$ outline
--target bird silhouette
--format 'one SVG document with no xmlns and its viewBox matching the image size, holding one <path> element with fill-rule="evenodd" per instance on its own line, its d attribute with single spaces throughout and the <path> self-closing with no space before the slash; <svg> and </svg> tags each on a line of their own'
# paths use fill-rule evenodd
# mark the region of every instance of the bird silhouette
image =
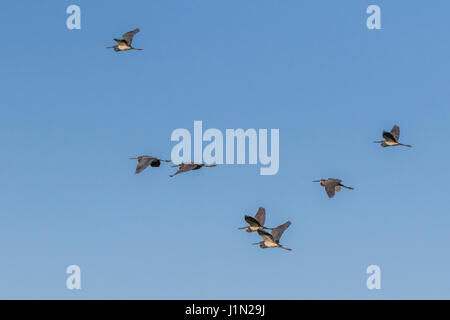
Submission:
<svg viewBox="0 0 450 320">
<path fill-rule="evenodd" d="M 173 167 L 177 167 L 179 168 L 177 172 L 175 174 L 171 175 L 170 176 L 170 177 L 174 177 L 176 175 L 181 173 L 186 172 L 193 170 L 197 170 L 203 167 L 214 167 L 217 165 L 210 165 L 198 163 L 188 162 L 186 163 L 182 163 L 178 165 L 172 166 Z"/>
<path fill-rule="evenodd" d="M 325 187 L 326 192 L 329 198 L 333 198 L 335 196 L 335 192 L 339 192 L 342 188 L 343 187 L 348 189 L 353 190 L 354 188 L 346 186 L 342 184 L 342 180 L 333 178 L 330 178 L 326 179 L 315 180 L 312 182 L 319 182 L 321 186 Z"/>
<path fill-rule="evenodd" d="M 403 144 L 398 142 L 400 135 L 400 130 L 399 126 L 396 125 L 395 124 L 390 132 L 385 131 L 384 130 L 382 135 L 384 139 L 385 140 L 378 141 L 374 141 L 374 143 L 378 143 L 382 146 L 380 147 L 397 146 L 403 146 L 411 148 L 412 147 L 411 145 Z"/>
<path fill-rule="evenodd" d="M 135 29 L 124 34 L 123 33 L 122 39 L 114 39 L 117 43 L 117 45 L 106 48 L 114 48 L 114 51 L 118 51 L 137 50 L 144 50 L 142 49 L 132 47 L 132 43 L 134 35 L 140 31 L 137 27 L 136 29 Z"/>
<path fill-rule="evenodd" d="M 248 232 L 252 232 L 263 229 L 274 230 L 271 228 L 264 227 L 265 220 L 266 216 L 265 208 L 261 207 L 260 207 L 257 212 L 255 216 L 256 217 L 250 217 L 252 216 L 245 215 L 244 219 L 249 225 L 249 226 L 238 228 L 240 229 L 244 229 Z"/>
<path fill-rule="evenodd" d="M 263 239 L 264 240 L 256 243 L 253 243 L 253 245 L 259 245 L 261 249 L 262 248 L 269 248 L 278 247 L 287 250 L 291 251 L 293 249 L 282 246 L 279 242 L 280 239 L 285 230 L 291 225 L 291 221 L 287 221 L 287 222 L 273 229 L 271 233 L 269 233 L 263 230 L 259 229 L 258 228 L 257 232 Z"/>
<path fill-rule="evenodd" d="M 138 163 L 136 169 L 135 174 L 139 174 L 140 173 L 144 170 L 150 165 L 152 167 L 160 167 L 161 161 L 164 162 L 170 162 L 170 160 L 164 160 L 151 156 L 144 155 L 142 156 L 137 157 L 133 158 L 129 158 L 132 160 L 138 160 Z"/>
</svg>

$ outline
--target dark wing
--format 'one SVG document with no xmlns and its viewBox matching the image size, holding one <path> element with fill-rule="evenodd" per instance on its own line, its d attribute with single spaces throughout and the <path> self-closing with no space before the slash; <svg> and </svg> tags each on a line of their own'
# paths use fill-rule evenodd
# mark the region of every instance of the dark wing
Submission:
<svg viewBox="0 0 450 320">
<path fill-rule="evenodd" d="M 400 128 L 396 125 L 394 125 L 390 133 L 394 137 L 395 141 L 398 141 L 399 140 L 400 132 Z"/>
<path fill-rule="evenodd" d="M 255 216 L 255 220 L 257 220 L 261 226 L 264 226 L 265 220 L 266 215 L 265 210 L 263 207 L 260 207 L 257 212 Z"/>
<path fill-rule="evenodd" d="M 325 183 L 325 189 L 327 194 L 329 198 L 333 198 L 335 195 L 335 187 L 341 183 L 341 180 L 333 178 L 329 178 Z"/>
<path fill-rule="evenodd" d="M 137 174 L 141 172 L 147 168 L 154 159 L 155 158 L 140 158 L 138 161 L 137 168 L 136 166 L 136 171 L 135 173 Z"/>
<path fill-rule="evenodd" d="M 395 138 L 392 134 L 392 133 L 384 131 L 383 132 L 383 137 L 386 141 L 397 142 Z"/>
<path fill-rule="evenodd" d="M 186 172 L 197 168 L 198 166 L 199 165 L 195 164 L 185 163 L 187 164 L 182 164 L 180 167 L 179 171 L 182 172 Z"/>
<path fill-rule="evenodd" d="M 290 220 L 289 222 L 288 220 L 287 222 L 275 228 L 272 232 L 272 236 L 274 240 L 274 241 L 278 243 L 283 233 L 291 224 Z"/>
<path fill-rule="evenodd" d="M 333 198 L 335 195 L 335 187 L 333 185 L 329 184 L 327 184 L 326 186 L 325 184 L 325 189 L 327 194 L 329 198 Z"/>
<path fill-rule="evenodd" d="M 174 176 L 180 173 L 186 172 L 197 168 L 199 166 L 196 164 L 187 163 L 183 163 L 179 165 L 179 167 L 178 171 L 174 174 L 171 176 Z"/>
<path fill-rule="evenodd" d="M 139 32 L 140 31 L 137 27 L 137 29 L 135 29 L 126 33 L 122 35 L 124 42 L 125 40 L 130 47 L 131 45 L 132 41 L 135 34 Z"/>
<path fill-rule="evenodd" d="M 244 219 L 245 219 L 245 220 L 250 226 L 255 227 L 261 227 L 262 225 L 254 218 L 250 216 L 246 215 Z"/>
<path fill-rule="evenodd" d="M 273 235 L 272 235 L 267 232 L 263 230 L 257 230 L 258 234 L 265 240 L 272 241 L 274 241 Z"/>
</svg>

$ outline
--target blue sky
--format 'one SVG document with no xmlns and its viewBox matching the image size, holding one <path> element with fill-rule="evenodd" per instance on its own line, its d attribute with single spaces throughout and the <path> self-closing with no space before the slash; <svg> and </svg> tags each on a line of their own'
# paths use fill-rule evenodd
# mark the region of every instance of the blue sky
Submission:
<svg viewBox="0 0 450 320">
<path fill-rule="evenodd" d="M 1 53 L 0 182 L 0 298 L 57 299 L 380 299 L 450 298 L 450 281 L 448 180 L 450 101 L 449 1 L 295 1 L 248 0 L 212 1 L 77 1 L 4 1 L 0 14 L 5 38 Z M 128 157 L 146 154 L 170 158 L 172 131 L 179 128 L 193 129 L 193 120 L 202 120 L 204 129 L 280 128 L 280 170 L 276 176 L 261 176 L 257 165 L 225 165 L 180 175 L 172 179 L 167 176 L 175 170 L 166 165 L 134 175 L 136 163 Z M 261 249 L 251 244 L 260 238 L 236 229 L 244 224 L 243 215 L 256 213 L 258 206 L 266 207 L 268 227 L 292 221 L 281 242 L 294 250 Z M 118 36 L 139 26 L 140 30 L 133 43 L 145 51 L 118 53 L 105 49 Z M 372 143 L 395 124 L 401 127 L 401 140 L 415 148 L 382 148 Z M 338 177 L 356 190 L 344 190 L 331 200 L 312 179 Z M 372 3 L 381 6 L 382 30 L 366 29 L 366 7 Z M 66 267 L 73 264 L 81 266 L 82 290 L 66 290 Z M 82 30 L 66 29 L 66 8 L 75 3 L 82 9 Z M 367 290 L 365 269 L 372 264 L 381 266 L 381 290 Z"/>
</svg>

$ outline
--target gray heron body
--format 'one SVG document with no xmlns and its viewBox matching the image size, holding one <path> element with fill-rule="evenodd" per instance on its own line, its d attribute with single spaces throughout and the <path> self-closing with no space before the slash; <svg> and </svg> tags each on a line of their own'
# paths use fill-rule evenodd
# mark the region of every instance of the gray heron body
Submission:
<svg viewBox="0 0 450 320">
<path fill-rule="evenodd" d="M 170 162 L 170 160 L 164 160 L 151 156 L 144 155 L 142 156 L 137 157 L 133 158 L 129 158 L 132 160 L 138 160 L 138 163 L 136 169 L 135 174 L 138 174 L 146 169 L 149 165 L 152 167 L 160 167 L 161 162 Z"/>
<path fill-rule="evenodd" d="M 382 135 L 384 139 L 385 140 L 378 141 L 374 141 L 374 143 L 379 143 L 381 147 L 395 146 L 399 146 L 399 145 L 407 147 L 413 147 L 411 145 L 403 144 L 398 142 L 400 135 L 400 128 L 396 125 L 395 124 L 390 132 L 385 131 L 384 130 Z"/>
<path fill-rule="evenodd" d="M 259 229 L 257 231 L 259 235 L 263 238 L 263 241 L 261 241 L 257 243 L 253 243 L 253 245 L 259 245 L 261 249 L 262 248 L 271 248 L 276 247 L 291 251 L 293 249 L 285 247 L 280 244 L 279 241 L 284 231 L 291 225 L 291 221 L 287 221 L 287 222 L 273 229 L 271 233 L 269 233 L 263 230 Z"/>
<path fill-rule="evenodd" d="M 137 50 L 144 50 L 142 49 L 132 47 L 132 43 L 134 35 L 140 31 L 138 28 L 123 34 L 122 39 L 115 39 L 113 40 L 117 42 L 117 45 L 106 48 L 114 48 L 114 51 L 118 51 Z"/>
<path fill-rule="evenodd" d="M 216 165 L 210 165 L 198 163 L 190 162 L 185 162 L 187 163 L 182 163 L 178 165 L 172 166 L 173 167 L 178 167 L 178 171 L 174 174 L 169 176 L 172 177 L 173 177 L 178 174 L 189 171 L 193 170 L 197 170 L 203 167 L 216 167 Z"/>
<path fill-rule="evenodd" d="M 268 229 L 269 230 L 274 230 L 271 228 L 264 227 L 265 220 L 266 214 L 264 207 L 260 207 L 257 212 L 255 216 L 256 217 L 250 217 L 252 216 L 245 215 L 245 220 L 249 225 L 250 226 L 238 228 L 240 229 L 244 229 L 248 232 L 254 232 L 258 230 Z"/>
<path fill-rule="evenodd" d="M 315 180 L 312 182 L 317 182 L 321 183 L 319 184 L 324 187 L 329 198 L 333 198 L 335 196 L 335 192 L 339 192 L 342 188 L 342 187 L 348 189 L 353 190 L 354 188 L 346 186 L 342 184 L 342 180 L 333 178 L 330 178 L 326 179 Z"/>
</svg>

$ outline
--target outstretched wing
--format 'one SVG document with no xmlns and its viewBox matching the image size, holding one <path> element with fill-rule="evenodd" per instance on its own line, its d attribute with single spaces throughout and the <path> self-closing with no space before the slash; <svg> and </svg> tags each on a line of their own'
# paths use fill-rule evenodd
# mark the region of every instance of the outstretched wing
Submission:
<svg viewBox="0 0 450 320">
<path fill-rule="evenodd" d="M 134 35 L 140 31 L 138 28 L 135 29 L 126 33 L 122 35 L 124 42 L 125 40 L 130 47 L 134 36 Z"/>
<path fill-rule="evenodd" d="M 283 233 L 291 224 L 290 220 L 289 222 L 288 220 L 287 222 L 275 228 L 272 232 L 272 236 L 274 240 L 274 241 L 278 243 Z"/>
<path fill-rule="evenodd" d="M 329 184 L 327 184 L 326 186 L 325 184 L 325 189 L 327 194 L 329 198 L 333 198 L 335 195 L 335 187 L 333 185 Z"/>
<path fill-rule="evenodd" d="M 174 176 L 178 174 L 192 170 L 199 167 L 197 166 L 199 165 L 192 163 L 183 163 L 177 166 L 179 167 L 179 168 L 177 172 L 171 176 Z"/>
<path fill-rule="evenodd" d="M 250 226 L 255 227 L 259 227 L 263 226 L 259 223 L 259 221 L 254 218 L 250 216 L 246 215 L 244 219 L 245 219 L 245 220 Z"/>
<path fill-rule="evenodd" d="M 262 207 L 260 207 L 257 212 L 255 216 L 255 220 L 258 221 L 261 226 L 264 226 L 266 216 L 265 209 Z"/>
<path fill-rule="evenodd" d="M 399 140 L 400 132 L 400 128 L 396 125 L 394 125 L 390 133 L 391 133 L 391 134 L 397 142 Z"/>
<path fill-rule="evenodd" d="M 258 234 L 266 241 L 274 241 L 273 235 L 269 234 L 269 233 L 263 230 L 259 230 L 261 229 L 257 230 Z"/>
<path fill-rule="evenodd" d="M 188 163 L 181 165 L 179 171 L 182 172 L 186 172 L 194 169 L 198 167 L 198 165 L 196 164 L 191 163 Z"/>
<path fill-rule="evenodd" d="M 325 187 L 324 185 L 327 194 L 329 198 L 333 198 L 335 195 L 335 191 L 336 191 L 335 187 L 341 183 L 341 180 L 333 178 L 329 178 L 325 183 Z"/>
<path fill-rule="evenodd" d="M 393 142 L 397 142 L 396 138 L 394 136 L 391 132 L 383 131 L 383 135 L 382 135 L 385 140 L 388 141 Z"/>
<path fill-rule="evenodd" d="M 154 159 L 155 158 L 140 158 L 138 161 L 137 168 L 136 166 L 136 171 L 135 173 L 137 174 L 141 172 L 147 168 L 151 163 Z"/>
</svg>

